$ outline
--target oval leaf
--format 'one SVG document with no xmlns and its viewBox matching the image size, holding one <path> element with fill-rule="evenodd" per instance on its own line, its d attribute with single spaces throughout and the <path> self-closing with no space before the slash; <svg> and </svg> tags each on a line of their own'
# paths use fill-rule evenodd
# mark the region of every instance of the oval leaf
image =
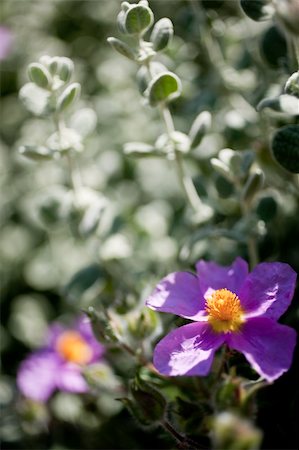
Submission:
<svg viewBox="0 0 299 450">
<path fill-rule="evenodd" d="M 287 125 L 287 126 L 280 128 L 276 133 L 273 139 L 272 144 L 272 151 L 275 158 L 280 165 L 290 172 L 295 173 L 299 173 L 299 125 Z"/>
<path fill-rule="evenodd" d="M 110 45 L 118 52 L 129 59 L 134 60 L 135 60 L 135 55 L 132 49 L 126 44 L 122 41 L 118 39 L 113 37 L 109 37 L 107 40 Z"/>
<path fill-rule="evenodd" d="M 172 100 L 180 95 L 181 91 L 181 82 L 179 78 L 174 73 L 170 72 L 162 73 L 152 80 L 148 88 L 148 96 L 150 104 L 153 106 L 157 105 L 159 103 L 167 102 Z"/>
<path fill-rule="evenodd" d="M 61 112 L 65 110 L 75 103 L 78 99 L 80 95 L 81 89 L 81 87 L 79 83 L 72 83 L 71 85 L 67 87 L 63 93 L 60 96 L 57 101 L 57 111 Z"/>
<path fill-rule="evenodd" d="M 126 13 L 125 18 L 125 28 L 128 34 L 142 34 L 152 25 L 154 18 L 153 14 L 150 8 L 145 6 L 137 5 L 129 8 Z"/>
<path fill-rule="evenodd" d="M 49 71 L 42 64 L 38 63 L 33 63 L 28 66 L 28 75 L 31 81 L 41 88 L 47 89 L 51 84 L 52 79 Z"/>
<path fill-rule="evenodd" d="M 245 14 L 253 20 L 258 21 L 262 21 L 270 19 L 274 13 L 274 8 L 270 5 L 268 0 L 241 0 L 240 4 Z"/>
<path fill-rule="evenodd" d="M 167 47 L 173 36 L 173 25 L 170 19 L 166 18 L 162 18 L 157 22 L 156 23 L 153 29 L 150 39 L 153 44 L 154 51 L 158 51 L 162 50 Z"/>
</svg>

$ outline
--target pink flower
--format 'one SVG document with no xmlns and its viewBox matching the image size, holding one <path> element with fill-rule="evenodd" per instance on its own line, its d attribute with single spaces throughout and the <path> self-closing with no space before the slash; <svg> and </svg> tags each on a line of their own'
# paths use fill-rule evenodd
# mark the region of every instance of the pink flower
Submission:
<svg viewBox="0 0 299 450">
<path fill-rule="evenodd" d="M 215 352 L 222 344 L 227 344 L 229 348 L 242 352 L 255 371 L 262 377 L 271 382 L 280 376 L 291 367 L 293 351 L 296 343 L 296 332 L 290 327 L 277 323 L 278 318 L 285 312 L 293 296 L 296 280 L 296 272 L 286 263 L 260 263 L 249 275 L 247 263 L 238 257 L 231 266 L 222 267 L 212 262 L 199 261 L 196 266 L 197 275 L 186 272 L 176 272 L 168 275 L 160 281 L 146 303 L 151 308 L 158 311 L 173 313 L 193 321 L 193 322 L 172 331 L 157 344 L 154 353 L 154 365 L 161 374 L 172 376 L 203 376 L 209 373 Z"/>
<path fill-rule="evenodd" d="M 49 398 L 56 389 L 63 391 L 79 393 L 83 393 L 88 391 L 88 387 L 81 373 L 83 367 L 99 360 L 102 356 L 104 352 L 104 348 L 93 336 L 90 324 L 88 318 L 82 317 L 77 322 L 74 327 L 70 329 L 65 327 L 58 323 L 54 324 L 50 327 L 46 346 L 38 351 L 33 353 L 21 363 L 17 376 L 17 385 L 23 395 L 34 400 L 44 402 Z"/>
<path fill-rule="evenodd" d="M 0 61 L 6 59 L 6 58 L 10 53 L 12 48 L 13 40 L 13 35 L 9 28 L 5 26 L 0 25 Z"/>
</svg>

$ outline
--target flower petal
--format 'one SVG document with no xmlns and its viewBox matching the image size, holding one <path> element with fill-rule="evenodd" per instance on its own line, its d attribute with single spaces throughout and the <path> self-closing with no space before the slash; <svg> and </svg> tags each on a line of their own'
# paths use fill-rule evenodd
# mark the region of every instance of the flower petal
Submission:
<svg viewBox="0 0 299 450">
<path fill-rule="evenodd" d="M 172 331 L 157 344 L 154 353 L 154 365 L 161 374 L 172 376 L 186 375 L 189 376 L 198 375 L 203 376 L 208 374 L 210 370 L 214 355 L 216 349 L 224 342 L 224 338 L 222 334 L 214 334 L 208 323 L 191 323 Z"/>
<path fill-rule="evenodd" d="M 168 275 L 159 282 L 155 289 L 146 302 L 147 306 L 155 310 L 176 314 L 183 317 L 194 320 L 199 320 L 205 314 L 204 307 L 205 302 L 200 292 L 197 276 L 188 272 L 176 272 Z"/>
<path fill-rule="evenodd" d="M 257 317 L 248 320 L 244 325 L 241 332 L 232 334 L 227 338 L 227 342 L 230 347 L 243 353 L 250 364 L 257 373 L 270 382 L 281 376 L 286 371 L 291 367 L 293 351 L 296 343 L 296 332 L 291 328 L 287 326 L 279 324 L 268 318 L 263 318 Z"/>
<path fill-rule="evenodd" d="M 199 279 L 199 283 L 202 294 L 206 298 L 210 296 L 214 290 L 226 288 L 238 295 L 243 284 L 248 274 L 248 265 L 246 261 L 238 257 L 231 266 L 220 266 L 213 262 L 207 262 L 201 259 L 196 265 L 197 272 Z"/>
<path fill-rule="evenodd" d="M 80 316 L 75 325 L 74 329 L 80 333 L 80 334 L 88 344 L 92 351 L 92 357 L 89 363 L 91 363 L 99 360 L 103 355 L 105 351 L 105 347 L 101 344 L 98 342 L 93 333 L 92 328 L 90 323 L 90 319 L 86 316 Z"/>
<path fill-rule="evenodd" d="M 83 393 L 88 392 L 89 389 L 87 384 L 81 373 L 81 367 L 71 364 L 66 364 L 61 367 L 60 371 L 57 375 L 56 381 L 58 388 L 62 391 L 78 393 Z"/>
<path fill-rule="evenodd" d="M 247 278 L 240 293 L 240 301 L 248 316 L 261 316 L 273 319 L 277 319 L 285 312 L 289 305 L 293 296 L 296 282 L 296 273 L 288 264 L 276 262 L 264 263 L 258 264 L 252 272 Z"/>
<path fill-rule="evenodd" d="M 55 353 L 47 350 L 43 350 L 32 354 L 21 363 L 17 376 L 17 384 L 19 389 L 23 395 L 34 400 L 42 402 L 46 402 L 56 388 L 56 374 L 59 370 L 60 362 Z"/>
</svg>

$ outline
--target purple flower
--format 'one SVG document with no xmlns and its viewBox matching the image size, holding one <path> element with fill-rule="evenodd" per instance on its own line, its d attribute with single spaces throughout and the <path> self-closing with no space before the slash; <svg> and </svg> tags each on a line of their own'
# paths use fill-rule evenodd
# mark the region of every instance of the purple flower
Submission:
<svg viewBox="0 0 299 450">
<path fill-rule="evenodd" d="M 13 40 L 13 35 L 9 28 L 5 26 L 0 25 L 0 61 L 6 59 L 6 57 L 10 54 L 12 46 Z"/>
<path fill-rule="evenodd" d="M 89 321 L 86 317 L 81 317 L 70 330 L 59 323 L 55 323 L 50 327 L 47 339 L 46 346 L 38 351 L 33 353 L 21 363 L 17 376 L 17 385 L 23 395 L 34 400 L 44 402 L 49 398 L 56 389 L 69 392 L 83 393 L 88 391 L 88 387 L 81 373 L 83 367 L 99 360 L 102 356 L 104 352 L 104 347 L 97 341 L 93 335 Z"/>
<path fill-rule="evenodd" d="M 244 354 L 247 360 L 258 374 L 270 382 L 282 375 L 291 365 L 293 352 L 296 342 L 296 332 L 290 327 L 277 323 L 277 319 L 285 312 L 293 296 L 297 273 L 286 263 L 260 263 L 249 275 L 247 263 L 238 257 L 231 266 L 222 267 L 215 263 L 201 260 L 196 265 L 197 275 L 186 272 L 171 273 L 160 281 L 147 301 L 147 306 L 158 311 L 171 313 L 195 321 L 172 331 L 157 344 L 154 353 L 154 365 L 161 374 L 172 376 L 203 376 L 209 374 L 215 351 L 223 344 Z"/>
</svg>

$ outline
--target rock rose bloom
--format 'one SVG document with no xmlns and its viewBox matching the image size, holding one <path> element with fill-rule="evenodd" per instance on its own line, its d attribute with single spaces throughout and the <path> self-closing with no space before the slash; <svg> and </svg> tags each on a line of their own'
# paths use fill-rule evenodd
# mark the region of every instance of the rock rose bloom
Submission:
<svg viewBox="0 0 299 450">
<path fill-rule="evenodd" d="M 81 373 L 83 367 L 99 360 L 102 356 L 104 352 L 104 347 L 94 338 L 88 318 L 82 317 L 75 323 L 74 327 L 70 329 L 65 327 L 59 323 L 54 323 L 49 329 L 46 346 L 38 351 L 33 353 L 21 363 L 17 376 L 17 384 L 19 389 L 23 395 L 36 401 L 45 402 L 52 394 L 57 389 L 63 391 L 78 393 L 83 393 L 88 391 L 88 386 Z"/>
<path fill-rule="evenodd" d="M 249 275 L 246 261 L 238 257 L 231 266 L 223 267 L 213 262 L 199 261 L 196 265 L 197 275 L 187 272 L 179 272 L 171 273 L 160 281 L 146 303 L 151 308 L 157 311 L 172 313 L 194 321 L 172 331 L 157 344 L 154 353 L 154 365 L 161 374 L 172 376 L 203 376 L 209 374 L 215 351 L 223 344 L 244 354 L 247 360 L 258 374 L 269 382 L 273 381 L 289 369 L 296 340 L 296 332 L 290 327 L 277 323 L 277 319 L 285 312 L 293 296 L 297 274 L 288 264 L 276 262 L 258 264 Z"/>
</svg>

